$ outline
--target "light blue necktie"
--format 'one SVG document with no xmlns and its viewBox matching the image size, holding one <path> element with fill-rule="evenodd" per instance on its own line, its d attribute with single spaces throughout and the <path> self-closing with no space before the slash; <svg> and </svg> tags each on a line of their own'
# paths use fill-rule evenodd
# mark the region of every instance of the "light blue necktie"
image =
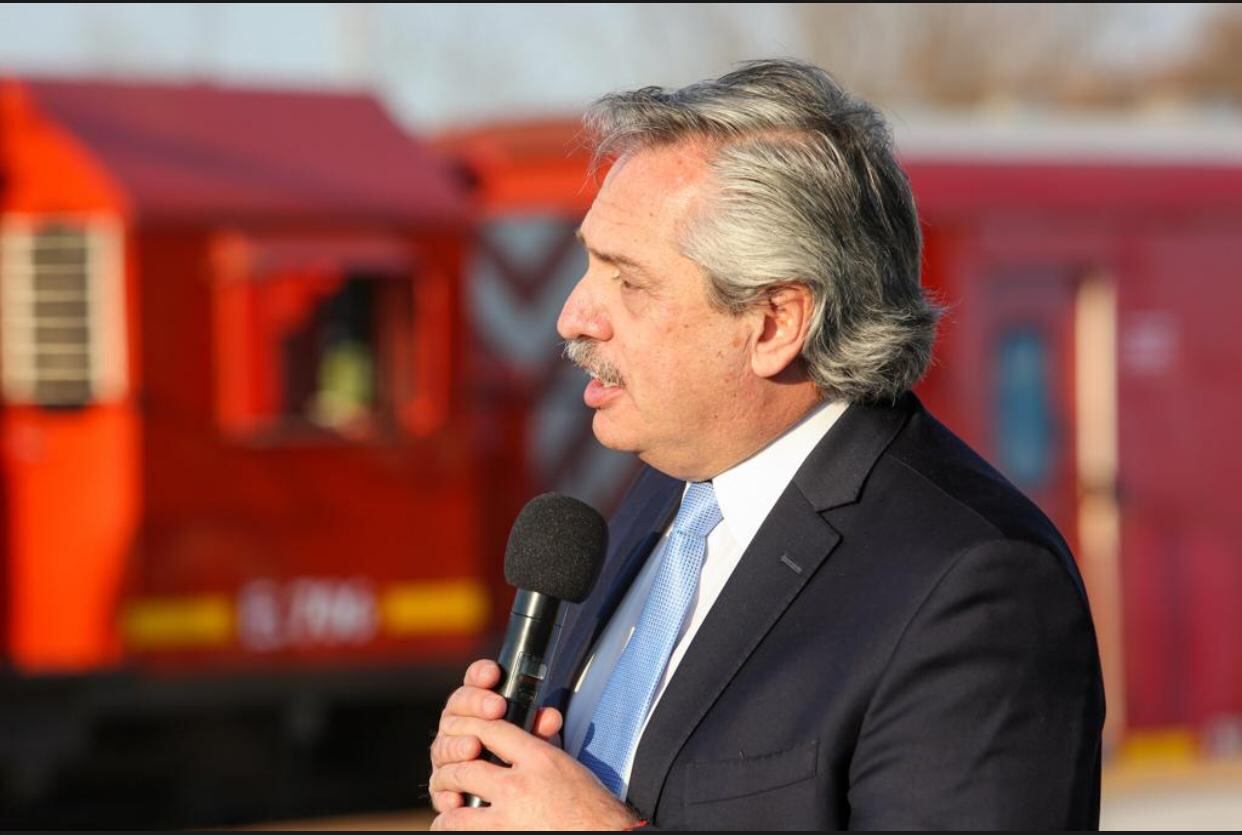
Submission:
<svg viewBox="0 0 1242 835">
<path fill-rule="evenodd" d="M 706 537 L 722 518 L 711 482 L 690 483 L 673 524 L 663 559 L 635 629 L 610 677 L 594 714 L 578 758 L 611 791 L 620 797 L 624 772 L 637 746 L 639 734 L 698 586 L 706 548 Z"/>
</svg>

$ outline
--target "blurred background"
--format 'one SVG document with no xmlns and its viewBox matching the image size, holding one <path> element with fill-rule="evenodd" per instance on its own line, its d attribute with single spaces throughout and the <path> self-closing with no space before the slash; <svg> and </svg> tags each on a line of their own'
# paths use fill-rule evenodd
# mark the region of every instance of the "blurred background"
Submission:
<svg viewBox="0 0 1242 835">
<path fill-rule="evenodd" d="M 1103 824 L 1113 829 L 1242 827 L 1242 529 L 1235 417 L 1242 404 L 1242 347 L 1235 322 L 1242 278 L 1242 10 L 1233 4 L 917 5 L 720 4 L 494 5 L 0 5 L 0 827 L 174 827 L 324 820 L 339 826 L 425 824 L 427 748 L 441 704 L 468 660 L 495 652 L 511 595 L 501 576 L 503 544 L 515 512 L 536 492 L 557 488 L 608 510 L 623 492 L 635 462 L 596 445 L 580 398 L 584 377 L 558 357 L 555 316 L 585 263 L 572 234 L 593 196 L 575 120 L 591 99 L 611 89 L 692 83 L 752 57 L 794 56 L 820 64 L 887 112 L 919 203 L 926 235 L 925 281 L 950 308 L 922 398 L 1050 513 L 1074 548 L 1090 590 L 1109 694 Z"/>
</svg>

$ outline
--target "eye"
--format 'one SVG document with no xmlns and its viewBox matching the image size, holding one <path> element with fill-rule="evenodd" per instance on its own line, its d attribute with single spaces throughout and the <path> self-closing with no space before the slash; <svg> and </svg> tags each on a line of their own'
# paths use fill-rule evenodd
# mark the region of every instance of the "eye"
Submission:
<svg viewBox="0 0 1242 835">
<path fill-rule="evenodd" d="M 618 273 L 612 278 L 620 285 L 623 290 L 632 290 L 639 289 L 639 285 L 629 281 L 622 273 Z"/>
</svg>

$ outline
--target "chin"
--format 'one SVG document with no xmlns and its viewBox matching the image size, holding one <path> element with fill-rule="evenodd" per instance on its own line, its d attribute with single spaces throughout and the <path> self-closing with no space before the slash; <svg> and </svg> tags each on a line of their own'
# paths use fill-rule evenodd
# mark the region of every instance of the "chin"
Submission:
<svg viewBox="0 0 1242 835">
<path fill-rule="evenodd" d="M 592 430 L 598 442 L 605 447 L 620 452 L 638 452 L 639 448 L 634 438 L 627 435 L 622 428 L 616 425 L 616 421 L 603 410 L 597 410 L 592 421 Z"/>
</svg>

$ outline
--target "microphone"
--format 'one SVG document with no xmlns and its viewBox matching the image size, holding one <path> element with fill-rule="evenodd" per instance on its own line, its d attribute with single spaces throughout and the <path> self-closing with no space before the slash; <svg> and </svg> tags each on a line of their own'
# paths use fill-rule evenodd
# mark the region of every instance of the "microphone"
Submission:
<svg viewBox="0 0 1242 835">
<path fill-rule="evenodd" d="M 596 509 L 572 497 L 548 493 L 530 500 L 516 518 L 508 539 L 505 556 L 505 581 L 517 588 L 504 643 L 497 659 L 502 674 L 497 691 L 508 703 L 504 719 L 528 732 L 532 730 L 547 671 L 559 637 L 566 607 L 561 606 L 562 601 L 580 603 L 590 594 L 602 567 L 608 538 L 607 525 Z M 466 793 L 464 805 L 477 808 L 488 804 L 483 799 Z M 487 750 L 483 756 L 490 762 L 505 764 Z"/>
</svg>

